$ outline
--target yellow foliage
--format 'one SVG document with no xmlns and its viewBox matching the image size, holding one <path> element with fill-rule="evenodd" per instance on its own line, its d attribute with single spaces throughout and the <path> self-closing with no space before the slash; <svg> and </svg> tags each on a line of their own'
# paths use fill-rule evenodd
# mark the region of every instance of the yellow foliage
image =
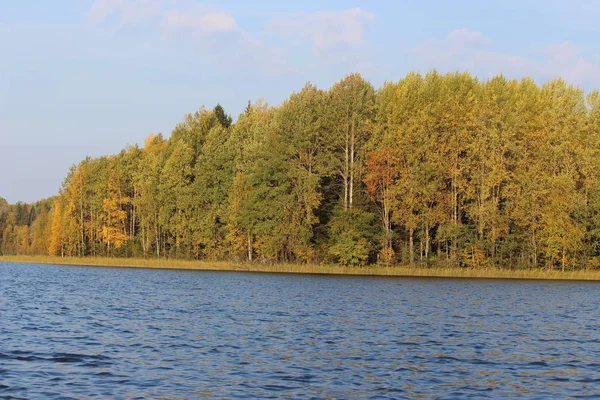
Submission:
<svg viewBox="0 0 600 400">
<path fill-rule="evenodd" d="M 121 192 L 118 186 L 118 177 L 114 171 L 109 180 L 109 197 L 103 200 L 104 221 L 104 225 L 101 232 L 103 240 L 109 247 L 113 247 L 117 249 L 121 248 L 130 238 L 125 229 L 127 214 L 123 207 L 130 202 L 129 198 L 121 195 Z"/>
<path fill-rule="evenodd" d="M 52 256 L 62 255 L 62 223 L 62 203 L 59 198 L 54 202 L 54 207 L 52 212 L 51 233 L 48 252 Z"/>
<path fill-rule="evenodd" d="M 388 246 L 384 246 L 382 250 L 380 251 L 379 256 L 379 263 L 384 266 L 390 266 L 394 264 L 395 258 L 395 253 L 392 247 Z"/>
<path fill-rule="evenodd" d="M 475 269 L 490 268 L 489 261 L 486 256 L 484 251 L 480 249 L 477 245 L 472 245 L 470 251 L 466 249 L 463 255 L 463 261 L 465 265 L 469 268 Z"/>
<path fill-rule="evenodd" d="M 146 148 L 147 148 L 151 146 L 156 136 L 157 135 L 151 134 L 145 139 L 144 146 Z"/>
</svg>

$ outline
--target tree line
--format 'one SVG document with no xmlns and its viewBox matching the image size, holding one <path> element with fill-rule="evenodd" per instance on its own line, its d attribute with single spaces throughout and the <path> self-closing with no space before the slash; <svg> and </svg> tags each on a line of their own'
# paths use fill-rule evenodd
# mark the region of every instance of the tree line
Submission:
<svg viewBox="0 0 600 400">
<path fill-rule="evenodd" d="M 440 266 L 585 269 L 600 267 L 600 95 L 597 90 L 587 94 L 557 78 L 540 86 L 530 79 L 510 80 L 500 76 L 483 82 L 467 73 L 441 74 L 433 71 L 425 75 L 411 73 L 397 82 L 387 82 L 378 90 L 356 73 L 347 76 L 325 91 L 309 83 L 275 108 L 261 101 L 248 106 L 234 123 L 221 106 L 188 114 L 167 139 L 160 134 L 148 136 L 143 146 L 129 146 L 113 157 L 87 158 L 71 168 L 57 197 L 36 203 L 9 205 L 0 200 L 0 248 L 3 254 L 45 254 L 65 256 L 109 256 L 281 262 Z"/>
</svg>

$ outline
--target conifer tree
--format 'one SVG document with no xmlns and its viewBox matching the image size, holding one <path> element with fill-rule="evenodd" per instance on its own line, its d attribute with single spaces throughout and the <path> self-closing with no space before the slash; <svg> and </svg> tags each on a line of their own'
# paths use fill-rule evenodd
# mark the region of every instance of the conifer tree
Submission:
<svg viewBox="0 0 600 400">
<path fill-rule="evenodd" d="M 231 126 L 232 122 L 232 118 L 230 115 L 226 114 L 223 107 L 219 104 L 217 104 L 214 109 L 213 111 L 218 121 L 223 128 L 227 129 Z"/>
</svg>

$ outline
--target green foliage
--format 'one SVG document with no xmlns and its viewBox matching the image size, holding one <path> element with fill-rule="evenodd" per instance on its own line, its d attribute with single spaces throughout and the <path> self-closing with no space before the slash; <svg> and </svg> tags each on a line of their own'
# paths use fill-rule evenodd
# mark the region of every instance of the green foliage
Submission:
<svg viewBox="0 0 600 400">
<path fill-rule="evenodd" d="M 224 257 L 227 219 L 228 221 L 229 197 L 233 185 L 234 149 L 230 142 L 229 132 L 224 128 L 219 126 L 214 128 L 208 133 L 207 137 L 195 166 L 192 193 L 193 200 L 192 207 L 193 231 L 194 243 L 196 247 L 196 254 L 215 259 Z"/>
<path fill-rule="evenodd" d="M 223 108 L 220 104 L 217 104 L 214 109 L 213 111 L 218 121 L 222 127 L 226 129 L 230 127 L 232 123 L 232 118 L 230 115 L 226 114 Z"/>
<path fill-rule="evenodd" d="M 332 219 L 330 223 L 330 244 L 329 251 L 330 255 L 334 257 L 334 261 L 346 265 L 365 265 L 368 261 L 374 257 L 381 239 L 381 233 L 376 215 L 367 211 L 356 208 L 343 211 L 339 211 Z"/>
</svg>

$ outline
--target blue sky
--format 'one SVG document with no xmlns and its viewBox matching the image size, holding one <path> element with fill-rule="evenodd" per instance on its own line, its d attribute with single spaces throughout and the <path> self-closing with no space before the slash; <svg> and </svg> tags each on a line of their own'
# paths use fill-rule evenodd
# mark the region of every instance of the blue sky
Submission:
<svg viewBox="0 0 600 400">
<path fill-rule="evenodd" d="M 512 79 L 531 75 L 539 84 L 558 75 L 587 91 L 600 87 L 600 1 L 326 1 L 222 1 L 210 3 L 193 0 L 0 0 L 0 195 L 10 202 L 33 201 L 56 194 L 69 167 L 85 157 L 116 153 L 127 144 L 141 143 L 148 134 L 161 132 L 167 136 L 186 113 L 220 102 L 235 117 L 249 101 L 261 98 L 275 105 L 310 81 L 325 89 L 349 72 L 360 72 L 377 87 L 387 80 L 397 80 L 412 70 L 424 72 L 434 68 L 443 71 L 467 70 L 483 79 L 502 73 Z"/>
</svg>

